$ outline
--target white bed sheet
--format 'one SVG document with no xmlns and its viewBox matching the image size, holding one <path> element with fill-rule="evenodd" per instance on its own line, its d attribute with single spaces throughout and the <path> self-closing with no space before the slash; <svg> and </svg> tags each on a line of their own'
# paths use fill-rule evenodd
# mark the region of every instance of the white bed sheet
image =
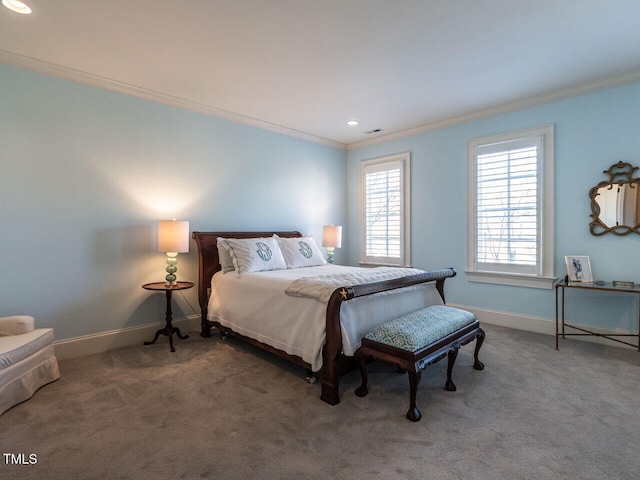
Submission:
<svg viewBox="0 0 640 480">
<path fill-rule="evenodd" d="M 312 366 L 312 371 L 318 371 L 322 366 L 322 351 L 326 336 L 326 303 L 310 298 L 292 296 L 285 293 L 286 288 L 296 279 L 316 275 L 326 275 L 338 272 L 348 272 L 359 267 L 327 265 L 321 266 L 253 273 L 238 277 L 232 272 L 225 274 L 218 272 L 212 277 L 210 297 L 208 305 L 208 319 L 217 321 L 239 333 L 301 358 Z M 375 326 L 424 307 L 443 304 L 434 282 L 358 298 L 342 303 L 341 312 L 341 326 L 343 342 L 343 354 L 353 356 L 360 344 L 361 338 Z"/>
</svg>

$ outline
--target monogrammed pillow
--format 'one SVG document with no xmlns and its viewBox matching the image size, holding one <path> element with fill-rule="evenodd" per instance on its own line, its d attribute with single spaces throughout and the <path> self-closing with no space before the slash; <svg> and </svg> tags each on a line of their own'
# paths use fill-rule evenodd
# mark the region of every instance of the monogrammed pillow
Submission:
<svg viewBox="0 0 640 480">
<path fill-rule="evenodd" d="M 277 241 L 277 235 L 270 238 L 257 238 L 245 239 L 219 238 L 218 241 L 228 251 L 231 256 L 237 277 L 247 273 L 273 270 L 286 269 L 286 264 Z"/>
<path fill-rule="evenodd" d="M 288 269 L 312 266 L 318 266 L 327 264 L 321 252 L 312 237 L 283 238 L 279 237 L 277 239 Z"/>
</svg>

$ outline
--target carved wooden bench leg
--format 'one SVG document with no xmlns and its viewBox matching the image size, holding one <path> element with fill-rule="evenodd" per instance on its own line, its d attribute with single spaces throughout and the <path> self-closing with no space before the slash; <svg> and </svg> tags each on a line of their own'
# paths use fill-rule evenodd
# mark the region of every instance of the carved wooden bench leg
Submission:
<svg viewBox="0 0 640 480">
<path fill-rule="evenodd" d="M 362 381 L 360 386 L 355 390 L 355 394 L 359 397 L 365 397 L 368 393 L 368 376 L 366 366 L 366 359 L 363 353 L 362 348 L 361 348 L 356 351 L 355 356 L 356 362 L 360 372 Z"/>
<path fill-rule="evenodd" d="M 452 373 L 453 369 L 458 353 L 458 349 L 459 348 L 455 347 L 448 351 L 447 381 L 446 379 L 445 389 L 448 391 L 456 391 L 457 389 L 456 385 L 452 382 Z"/>
<path fill-rule="evenodd" d="M 474 363 L 473 368 L 477 370 L 484 370 L 484 364 L 480 361 L 478 357 L 480 349 L 483 343 L 485 336 L 485 332 L 480 328 L 476 338 L 476 344 L 474 354 Z"/>
<path fill-rule="evenodd" d="M 421 377 L 421 371 L 418 366 L 414 366 L 414 367 L 408 370 L 409 379 L 410 387 L 410 405 L 408 410 L 406 416 L 410 421 L 416 422 L 421 419 L 421 414 L 417 407 L 416 402 L 417 393 L 418 387 Z"/>
</svg>

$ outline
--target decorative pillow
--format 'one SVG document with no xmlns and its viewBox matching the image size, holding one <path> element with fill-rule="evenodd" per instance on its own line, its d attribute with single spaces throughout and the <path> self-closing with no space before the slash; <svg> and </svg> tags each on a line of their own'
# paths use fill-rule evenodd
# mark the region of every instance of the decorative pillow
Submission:
<svg viewBox="0 0 640 480">
<path fill-rule="evenodd" d="M 247 273 L 273 270 L 286 269 L 286 264 L 277 241 L 277 235 L 270 238 L 256 238 L 244 239 L 220 238 L 219 242 L 229 251 L 237 277 Z"/>
<path fill-rule="evenodd" d="M 235 269 L 232 258 L 227 246 L 223 245 L 224 244 L 220 241 L 224 239 L 218 238 L 217 241 L 218 254 L 219 260 L 223 274 L 225 274 Z"/>
<path fill-rule="evenodd" d="M 23 334 L 34 330 L 34 318 L 31 316 L 17 315 L 19 316 L 0 317 L 0 336 L 7 336 Z"/>
<path fill-rule="evenodd" d="M 312 237 L 283 238 L 277 237 L 279 245 L 285 260 L 287 268 L 291 269 L 303 267 L 325 265 L 326 263 L 322 254 Z"/>
</svg>

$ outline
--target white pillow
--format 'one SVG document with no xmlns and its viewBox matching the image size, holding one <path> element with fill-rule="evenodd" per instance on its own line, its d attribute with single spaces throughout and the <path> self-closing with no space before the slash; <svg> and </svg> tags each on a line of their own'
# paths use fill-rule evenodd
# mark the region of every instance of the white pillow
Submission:
<svg viewBox="0 0 640 480">
<path fill-rule="evenodd" d="M 320 251 L 312 237 L 282 238 L 278 236 L 278 242 L 288 269 L 304 267 L 325 265 L 326 263 L 321 251 Z"/>
<path fill-rule="evenodd" d="M 218 238 L 217 243 L 219 262 L 221 266 L 221 269 L 224 274 L 234 270 L 234 266 L 232 257 L 228 248 L 221 242 L 222 238 Z"/>
<path fill-rule="evenodd" d="M 258 238 L 244 239 L 220 238 L 219 241 L 230 253 L 237 276 L 241 276 L 246 273 L 275 270 L 282 269 L 286 269 L 286 264 L 278 244 L 276 235 L 270 238 Z"/>
<path fill-rule="evenodd" d="M 26 333 L 34 330 L 34 318 L 31 316 L 18 315 L 20 316 L 0 317 L 0 336 L 8 336 Z"/>
</svg>

